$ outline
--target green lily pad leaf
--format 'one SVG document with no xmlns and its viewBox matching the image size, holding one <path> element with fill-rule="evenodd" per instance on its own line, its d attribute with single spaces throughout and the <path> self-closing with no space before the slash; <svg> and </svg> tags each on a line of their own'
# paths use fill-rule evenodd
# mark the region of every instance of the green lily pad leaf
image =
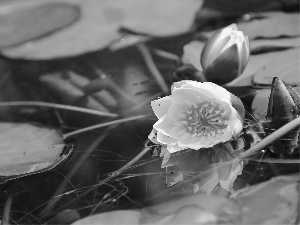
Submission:
<svg viewBox="0 0 300 225">
<path fill-rule="evenodd" d="M 299 26 L 300 26 L 299 13 L 264 13 L 258 15 L 264 17 L 263 19 L 255 20 L 249 22 L 239 23 L 238 26 L 239 30 L 243 31 L 250 39 L 261 37 L 268 38 L 273 38 L 285 36 L 292 37 L 299 36 L 300 34 Z M 276 27 L 276 29 L 273 28 Z"/>
<path fill-rule="evenodd" d="M 210 0 L 204 2 L 202 10 L 199 13 L 199 19 L 204 19 L 209 18 L 216 19 L 220 19 L 220 17 L 228 17 L 232 16 L 243 15 L 250 12 L 250 13 L 258 11 L 276 11 L 284 9 L 294 9 L 299 7 L 299 2 L 291 0 L 271 0 L 273 1 L 265 0 L 241 0 L 237 1 L 227 0 Z"/>
<path fill-rule="evenodd" d="M 52 129 L 39 127 L 26 123 L 22 123 L 2 122 L 0 125 L 0 147 L 1 145 L 0 154 L 0 183 L 10 180 L 36 173 L 38 173 L 53 169 L 67 159 L 73 151 L 73 148 L 65 144 L 62 138 L 56 131 Z"/>
<path fill-rule="evenodd" d="M 299 77 L 300 71 L 299 63 L 300 61 L 300 53 L 299 49 L 294 49 L 290 51 L 284 56 L 277 52 L 277 54 L 281 56 L 277 57 L 274 57 L 273 60 L 268 62 L 262 67 L 257 70 L 253 78 L 253 84 L 254 86 L 261 85 L 268 85 L 268 86 L 272 84 L 273 77 L 278 77 L 285 81 L 287 83 L 291 85 L 299 85 L 300 83 L 300 75 Z M 261 55 L 262 59 L 263 55 Z"/>
<path fill-rule="evenodd" d="M 159 200 L 164 200 L 164 201 L 149 207 L 142 210 L 119 210 L 98 214 L 81 219 L 71 225 L 90 224 L 100 225 L 109 224 L 130 224 L 134 225 L 143 224 L 155 224 L 159 225 L 166 224 L 186 224 L 187 220 L 191 224 L 215 224 L 218 222 L 224 224 L 236 224 L 240 219 L 241 212 L 238 205 L 234 202 L 224 197 L 215 195 L 208 197 L 209 196 L 199 194 L 195 195 L 176 195 L 171 195 L 165 196 Z"/>
<path fill-rule="evenodd" d="M 49 2 L 39 1 L 38 3 L 32 4 L 34 2 L 20 1 L 16 4 L 12 3 L 16 1 L 2 1 L 0 4 L 0 47 L 10 46 L 19 44 L 49 35 L 52 33 L 72 24 L 79 18 L 80 11 L 78 6 L 71 4 L 55 2 Z"/>
<path fill-rule="evenodd" d="M 253 14 L 252 17 L 260 17 L 260 19 L 255 19 L 248 21 L 237 23 L 237 28 L 250 38 L 251 43 L 251 39 L 262 38 L 274 38 L 291 37 L 295 37 L 300 35 L 300 29 L 299 31 L 300 22 L 298 13 L 285 13 L 278 12 L 274 13 L 265 13 Z M 207 38 L 211 36 L 214 31 L 210 31 L 202 34 Z M 273 28 L 276 27 L 276 29 Z"/>
<path fill-rule="evenodd" d="M 298 48 L 300 45 L 300 37 L 297 37 L 293 38 L 288 38 L 268 39 L 256 39 L 251 41 L 251 47 L 250 45 L 251 53 L 254 54 L 255 54 L 263 52 L 269 52 L 273 51 L 284 50 L 290 48 Z"/>
<path fill-rule="evenodd" d="M 251 55 L 247 67 L 242 75 L 226 85 L 229 86 L 248 86 L 252 85 L 256 87 L 264 86 L 262 87 L 270 86 L 274 77 L 279 77 L 287 83 L 293 86 L 300 84 L 299 73 L 299 61 L 300 59 L 299 48 L 293 49 L 262 54 L 256 55 Z"/>
<path fill-rule="evenodd" d="M 54 33 L 46 38 L 30 42 L 30 44 L 17 46 L 9 48 L 2 49 L 0 54 L 13 58 L 40 59 L 49 59 L 59 57 L 68 57 L 102 49 L 108 46 L 122 37 L 118 30 L 122 27 L 139 33 L 162 37 L 172 35 L 179 34 L 190 30 L 196 13 L 202 5 L 202 0 L 188 0 L 184 1 L 178 0 L 166 0 L 162 1 L 158 0 L 87 0 L 83 1 L 79 0 L 52 0 L 51 3 L 68 4 L 73 4 L 80 8 L 81 16 L 73 25 Z M 27 0 L 26 3 L 32 5 L 42 5 L 41 0 Z M 10 1 L 6 4 L 19 5 L 19 1 Z"/>
<path fill-rule="evenodd" d="M 266 182 L 240 190 L 238 194 L 237 193 L 237 198 L 242 205 L 242 209 L 243 213 L 242 220 L 240 224 L 287 224 L 294 223 L 291 221 L 296 221 L 299 211 L 298 205 L 299 199 L 299 174 L 294 175 L 278 177 Z"/>
<path fill-rule="evenodd" d="M 80 219 L 80 214 L 75 210 L 71 209 L 67 209 L 60 212 L 52 218 L 48 222 L 47 224 L 51 224 L 55 225 L 62 224 L 71 224 L 71 223 L 76 221 L 76 220 Z"/>
<path fill-rule="evenodd" d="M 265 120 L 267 113 L 269 99 L 271 91 L 271 89 L 261 89 L 263 90 L 258 90 L 258 92 L 255 96 L 252 103 L 252 106 L 251 106 L 254 117 L 259 120 Z"/>
<path fill-rule="evenodd" d="M 205 43 L 200 41 L 196 41 L 196 40 L 185 45 L 183 49 L 182 62 L 194 66 L 194 68 L 200 71 L 204 71 L 203 70 L 201 63 L 200 64 L 201 53 L 204 47 Z"/>
<path fill-rule="evenodd" d="M 104 213 L 102 213 L 87 217 L 72 223 L 72 225 L 81 225 L 85 224 L 94 225 L 105 225 L 109 224 L 120 225 L 124 224 L 139 225 L 140 213 L 140 211 L 128 210 L 119 210 L 110 212 Z"/>
</svg>

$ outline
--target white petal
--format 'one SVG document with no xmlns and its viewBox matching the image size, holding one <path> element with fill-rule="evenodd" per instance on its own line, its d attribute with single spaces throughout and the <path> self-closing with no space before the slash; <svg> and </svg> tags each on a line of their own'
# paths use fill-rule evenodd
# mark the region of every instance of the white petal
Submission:
<svg viewBox="0 0 300 225">
<path fill-rule="evenodd" d="M 153 126 L 153 128 L 157 130 L 159 132 L 165 134 L 163 135 L 171 136 L 170 133 L 173 127 L 174 127 L 174 123 L 167 114 L 166 116 L 165 114 L 165 116 L 159 119 Z"/>
<path fill-rule="evenodd" d="M 241 161 L 241 164 L 239 159 L 234 159 L 232 165 L 232 170 L 230 172 L 229 176 L 227 180 L 220 180 L 219 182 L 222 188 L 223 188 L 228 191 L 232 191 L 232 187 L 235 180 L 236 180 L 237 176 L 242 174 L 243 166 Z"/>
<path fill-rule="evenodd" d="M 213 171 L 212 176 L 209 177 L 207 183 L 206 181 L 204 185 L 200 187 L 200 190 L 204 192 L 208 195 L 210 195 L 214 188 L 218 185 L 219 181 L 218 173 L 214 172 Z"/>
<path fill-rule="evenodd" d="M 185 148 L 180 147 L 177 145 L 169 145 L 168 144 L 167 149 L 170 153 L 172 153 L 182 150 L 187 149 Z"/>
<path fill-rule="evenodd" d="M 168 145 L 172 145 L 173 143 L 173 145 L 177 143 L 177 140 L 163 134 L 159 132 L 158 131 L 157 137 L 157 141 L 161 143 L 162 144 Z"/>
<path fill-rule="evenodd" d="M 241 133 L 241 132 L 243 128 L 243 121 L 241 117 L 235 108 L 231 107 L 232 108 L 232 112 L 230 117 L 229 122 L 227 129 L 229 131 L 230 131 L 232 136 L 234 137 Z"/>
<path fill-rule="evenodd" d="M 212 100 L 212 97 L 210 97 L 210 93 L 206 92 L 205 94 L 203 91 L 196 90 L 191 88 L 181 88 L 179 89 L 174 89 L 173 93 L 171 97 L 173 103 L 186 102 L 190 102 L 191 104 L 199 102 L 199 100 L 204 100 L 208 99 Z M 193 87 L 189 84 L 185 85 L 183 86 L 186 86 Z"/>
<path fill-rule="evenodd" d="M 241 132 L 243 128 L 243 123 L 241 118 L 238 114 L 238 119 L 234 126 L 232 134 L 234 138 L 235 137 L 238 136 Z"/>
<path fill-rule="evenodd" d="M 180 80 L 182 81 L 175 82 L 172 84 L 171 89 L 171 93 L 173 94 L 174 87 L 176 89 L 181 88 L 182 85 L 188 84 L 192 82 L 194 82 L 198 83 L 198 82 L 190 80 Z"/>
<path fill-rule="evenodd" d="M 207 96 L 207 99 L 212 100 L 214 100 L 213 99 L 218 101 L 219 100 L 222 98 L 224 99 L 228 99 L 228 102 L 230 102 L 230 98 L 231 94 L 225 89 L 217 85 L 210 82 L 198 83 L 200 82 L 192 82 L 194 83 L 189 83 L 182 86 L 181 89 L 192 89 L 198 92 Z"/>
<path fill-rule="evenodd" d="M 162 117 L 166 114 L 167 114 L 168 110 L 172 103 L 171 100 L 170 96 L 166 96 L 166 97 L 161 98 L 157 100 L 152 101 L 151 104 L 153 110 L 158 119 Z"/>
<path fill-rule="evenodd" d="M 231 28 L 232 30 L 236 30 L 237 32 L 238 29 L 236 24 L 234 23 L 230 25 L 225 28 L 226 29 L 227 28 Z"/>
<path fill-rule="evenodd" d="M 160 144 L 159 143 L 157 140 L 157 130 L 153 129 L 149 135 L 148 134 L 148 139 L 154 143 L 156 144 Z"/>
</svg>

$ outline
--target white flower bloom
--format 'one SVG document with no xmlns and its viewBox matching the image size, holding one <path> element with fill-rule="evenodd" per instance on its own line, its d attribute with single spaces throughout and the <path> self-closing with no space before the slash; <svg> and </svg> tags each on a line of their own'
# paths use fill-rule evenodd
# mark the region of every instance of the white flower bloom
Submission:
<svg viewBox="0 0 300 225">
<path fill-rule="evenodd" d="M 159 99 L 151 102 L 152 109 L 159 120 L 153 126 L 153 130 L 149 136 L 149 139 L 158 144 L 166 145 L 168 151 L 172 153 L 181 150 L 189 148 L 196 150 L 211 147 L 219 143 L 228 141 L 239 134 L 242 130 L 243 126 L 244 112 L 244 108 L 240 99 L 233 95 L 225 89 L 213 83 L 208 82 L 202 83 L 194 81 L 187 80 L 176 82 L 172 85 L 171 95 Z"/>
</svg>

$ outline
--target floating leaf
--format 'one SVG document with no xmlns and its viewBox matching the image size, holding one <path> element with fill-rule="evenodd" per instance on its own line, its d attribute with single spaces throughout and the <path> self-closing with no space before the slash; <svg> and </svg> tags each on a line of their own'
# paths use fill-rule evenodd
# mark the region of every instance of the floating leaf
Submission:
<svg viewBox="0 0 300 225">
<path fill-rule="evenodd" d="M 203 69 L 200 62 L 200 58 L 202 50 L 205 44 L 204 42 L 198 41 L 192 41 L 184 46 L 183 50 L 183 54 L 182 59 L 183 63 L 189 64 L 194 66 L 197 70 L 202 71 Z"/>
<path fill-rule="evenodd" d="M 237 28 L 241 31 L 251 39 L 262 38 L 270 38 L 291 37 L 295 37 L 300 35 L 300 29 L 299 31 L 300 22 L 298 13 L 286 13 L 277 12 L 273 13 L 262 13 L 250 15 L 253 17 L 260 17 L 260 19 L 254 19 L 249 21 L 237 23 Z M 207 37 L 210 37 L 215 31 L 210 31 L 203 34 Z M 273 28 L 276 27 L 276 29 Z"/>
<path fill-rule="evenodd" d="M 253 81 L 254 85 L 269 85 L 272 83 L 273 77 L 279 77 L 287 83 L 291 85 L 300 85 L 300 69 L 299 65 L 300 59 L 300 53 L 299 48 L 291 50 L 280 53 L 282 52 L 275 52 L 272 56 L 274 57 L 265 60 L 266 64 L 255 72 L 255 76 L 253 77 Z M 262 54 L 260 58 L 263 59 L 264 55 Z M 274 55 L 277 54 L 277 56 Z"/>
<path fill-rule="evenodd" d="M 274 52 L 263 54 L 255 55 L 251 55 L 247 66 L 243 74 L 240 77 L 225 85 L 230 86 L 248 86 L 253 85 L 257 87 L 263 86 L 264 87 L 269 86 L 270 88 L 274 76 L 279 77 L 287 83 L 291 85 L 300 85 L 299 70 L 299 62 L 300 58 L 299 49 L 300 48 L 283 51 Z"/>
<path fill-rule="evenodd" d="M 263 13 L 258 15 L 263 17 L 262 19 L 254 20 L 248 22 L 240 23 L 238 25 L 239 29 L 249 36 L 249 38 L 256 38 L 260 37 L 269 38 L 274 38 L 283 36 L 287 36 L 292 37 L 299 36 L 300 34 L 299 25 L 300 27 L 299 14 L 297 13 Z M 273 28 L 276 27 L 276 29 Z"/>
<path fill-rule="evenodd" d="M 104 213 L 102 213 L 87 217 L 72 223 L 72 225 L 83 225 L 87 224 L 92 225 L 109 225 L 107 224 L 116 225 L 129 224 L 134 225 L 138 225 L 139 223 L 140 213 L 139 211 L 129 210 L 119 210 L 110 212 Z"/>
<path fill-rule="evenodd" d="M 26 123 L 18 123 L 0 122 L 0 141 L 1 145 L 0 154 L 0 183 L 9 180 L 25 176 L 36 173 L 38 173 L 52 169 L 67 159 L 71 154 L 73 149 L 67 147 L 62 138 L 55 130 L 46 128 L 39 127 Z"/>
<path fill-rule="evenodd" d="M 189 195 L 178 195 L 172 194 L 161 197 L 158 204 L 145 209 L 141 212 L 140 224 L 186 224 L 188 221 L 188 224 L 235 224 L 240 220 L 241 212 L 237 203 L 228 199 L 227 198 L 215 195 L 207 196 L 203 194 Z"/>
<path fill-rule="evenodd" d="M 300 37 L 296 37 L 294 38 L 287 38 L 267 39 L 256 39 L 251 41 L 251 47 L 250 45 L 251 50 L 251 54 L 255 54 L 269 52 L 273 51 L 284 50 L 290 48 L 299 48 L 300 44 Z"/>
<path fill-rule="evenodd" d="M 16 58 L 39 59 L 49 59 L 57 57 L 64 57 L 71 56 L 93 51 L 99 50 L 106 47 L 112 42 L 118 40 L 121 36 L 118 31 L 122 27 L 142 33 L 157 36 L 168 36 L 182 33 L 190 30 L 195 14 L 201 6 L 202 0 L 188 0 L 184 1 L 178 0 L 124 0 L 120 1 L 116 0 L 52 0 L 51 3 L 72 4 L 80 8 L 81 15 L 79 20 L 71 26 L 57 32 L 46 38 L 30 42 L 30 44 L 7 48 L 1 50 L 2 54 L 8 57 Z M 18 1 L 10 1 L 6 4 L 14 7 L 26 5 Z M 42 4 L 40 0 L 27 0 L 26 3 L 32 6 Z M 42 3 L 46 4 L 47 0 Z"/>
<path fill-rule="evenodd" d="M 191 224 L 280 224 L 293 224 L 298 214 L 298 206 L 299 196 L 298 185 L 300 181 L 298 174 L 296 175 L 278 177 L 266 182 L 239 190 L 231 196 L 234 198 L 230 200 L 224 197 L 215 195 L 207 196 L 202 194 L 190 195 L 166 195 L 159 198 L 157 203 L 149 207 L 142 210 L 120 210 L 102 213 L 84 218 L 71 225 L 90 224 L 100 225 L 109 224 L 181 224 L 188 222 Z"/>
<path fill-rule="evenodd" d="M 266 116 L 267 112 L 269 98 L 271 91 L 270 89 L 261 89 L 263 90 L 258 90 L 258 91 L 254 98 L 251 106 L 254 117 L 259 120 L 264 120 Z"/>
<path fill-rule="evenodd" d="M 242 206 L 243 215 L 240 224 L 294 224 L 296 220 L 299 213 L 299 184 L 300 180 L 299 177 L 299 173 L 295 175 L 278 177 L 274 178 L 269 181 L 253 186 L 248 187 L 244 189 L 238 191 L 236 198 L 241 202 Z"/>
<path fill-rule="evenodd" d="M 199 19 L 211 18 L 218 19 L 222 19 L 219 17 L 224 17 L 242 15 L 246 13 L 250 13 L 258 11 L 272 11 L 284 9 L 294 9 L 299 7 L 299 2 L 296 0 L 271 0 L 273 1 L 265 0 L 241 0 L 237 1 L 227 0 L 210 0 L 204 2 L 202 10 L 199 13 Z"/>
<path fill-rule="evenodd" d="M 60 212 L 52 218 L 51 219 L 47 224 L 55 225 L 55 224 L 59 225 L 60 224 L 71 224 L 71 223 L 76 221 L 76 220 L 80 219 L 80 214 L 76 211 L 71 209 L 67 209 Z"/>
<path fill-rule="evenodd" d="M 0 6 L 0 47 L 10 46 L 19 44 L 49 35 L 75 22 L 79 18 L 80 12 L 79 7 L 72 4 L 61 2 L 48 2 L 42 1 L 36 2 L 24 1 L 20 1 L 16 4 L 13 3 L 12 5 L 10 1 L 1 1 Z"/>
<path fill-rule="evenodd" d="M 89 224 L 101 225 L 102 224 L 130 224 L 134 225 L 141 224 L 185 224 L 187 221 L 190 224 L 209 224 L 218 222 L 223 224 L 236 224 L 240 219 L 240 213 L 239 207 L 236 203 L 221 196 L 213 196 L 209 197 L 205 195 L 198 194 L 196 195 L 176 195 L 164 196 L 163 198 L 165 202 L 151 206 L 142 210 L 118 210 L 99 214 L 87 217 L 72 224 L 72 225 Z"/>
</svg>

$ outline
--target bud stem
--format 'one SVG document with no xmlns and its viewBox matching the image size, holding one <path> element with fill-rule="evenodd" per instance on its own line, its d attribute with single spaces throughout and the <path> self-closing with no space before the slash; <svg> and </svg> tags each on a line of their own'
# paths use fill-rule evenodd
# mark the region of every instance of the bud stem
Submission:
<svg viewBox="0 0 300 225">
<path fill-rule="evenodd" d="M 271 134 L 269 135 L 260 142 L 258 143 L 247 151 L 242 154 L 241 153 L 240 159 L 243 159 L 255 153 L 256 152 L 261 150 L 273 142 L 285 135 L 292 130 L 299 126 L 300 126 L 300 116 L 297 117 L 277 130 Z"/>
</svg>

